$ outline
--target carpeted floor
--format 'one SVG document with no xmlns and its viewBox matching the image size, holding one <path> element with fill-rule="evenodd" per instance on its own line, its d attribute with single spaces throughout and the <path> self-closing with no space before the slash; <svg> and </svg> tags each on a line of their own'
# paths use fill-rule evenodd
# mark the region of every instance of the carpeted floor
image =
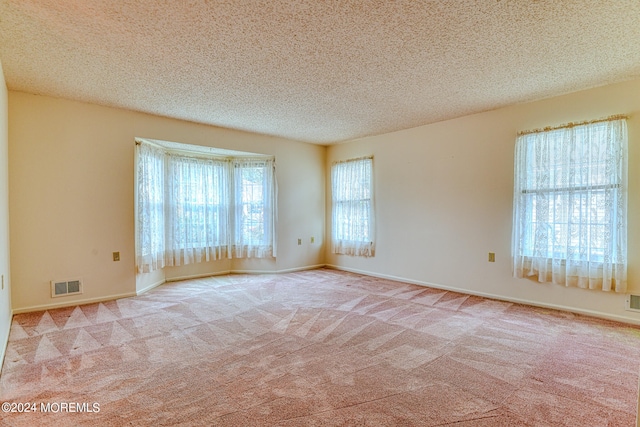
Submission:
<svg viewBox="0 0 640 427">
<path fill-rule="evenodd" d="M 640 358 L 640 329 L 621 324 L 347 273 L 324 269 L 279 275 L 231 275 L 166 284 L 140 297 L 15 316 L 0 382 L 0 402 L 14 402 L 13 408 L 31 413 L 1 413 L 1 425 L 95 425 L 340 426 L 635 426 Z"/>
</svg>

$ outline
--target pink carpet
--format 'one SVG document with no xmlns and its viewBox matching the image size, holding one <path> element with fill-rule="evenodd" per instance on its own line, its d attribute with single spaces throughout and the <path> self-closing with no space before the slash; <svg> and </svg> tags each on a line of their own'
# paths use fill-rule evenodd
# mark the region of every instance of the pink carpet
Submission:
<svg viewBox="0 0 640 427">
<path fill-rule="evenodd" d="M 0 402 L 34 403 L 35 413 L 0 413 L 0 424 L 9 426 L 76 425 L 357 426 L 635 426 L 640 360 L 640 329 L 627 325 L 336 271 L 323 269 L 282 275 L 231 275 L 166 284 L 140 297 L 15 316 L 0 382 Z"/>
</svg>

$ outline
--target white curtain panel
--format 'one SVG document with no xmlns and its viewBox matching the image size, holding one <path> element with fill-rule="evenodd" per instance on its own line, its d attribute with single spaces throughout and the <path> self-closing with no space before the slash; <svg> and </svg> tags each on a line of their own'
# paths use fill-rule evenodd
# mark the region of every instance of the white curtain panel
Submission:
<svg viewBox="0 0 640 427">
<path fill-rule="evenodd" d="M 516 277 L 537 277 L 538 281 L 609 291 L 626 292 L 627 281 L 627 132 L 625 119 L 612 119 L 519 135 L 516 142 L 513 227 L 513 270 Z"/>
<path fill-rule="evenodd" d="M 233 231 L 234 257 L 239 258 L 262 258 L 276 256 L 275 233 L 276 211 L 276 192 L 275 165 L 273 160 L 247 159 L 238 158 L 232 161 L 234 189 L 233 193 L 234 201 Z"/>
<path fill-rule="evenodd" d="M 227 233 L 229 217 L 229 171 L 228 162 L 223 161 L 166 154 L 167 179 L 165 185 L 165 220 L 166 265 L 173 266 L 204 262 L 223 258 L 228 254 L 230 240 Z"/>
<path fill-rule="evenodd" d="M 373 179 L 372 175 L 373 161 L 371 157 L 336 162 L 332 166 L 332 253 L 359 256 L 374 256 L 375 248 L 374 232 Z"/>
<path fill-rule="evenodd" d="M 177 266 L 226 258 L 276 257 L 276 190 L 275 161 L 271 159 L 228 158 L 224 159 L 203 157 L 174 153 L 144 142 L 137 142 L 137 175 L 136 260 L 139 273 L 149 272 L 167 266 Z"/>
<path fill-rule="evenodd" d="M 137 166 L 136 241 L 136 262 L 139 272 L 148 272 L 165 267 L 165 240 L 164 231 L 165 227 L 164 206 L 164 170 L 165 166 L 163 150 L 149 144 L 137 143 L 136 147 L 137 153 Z"/>
</svg>

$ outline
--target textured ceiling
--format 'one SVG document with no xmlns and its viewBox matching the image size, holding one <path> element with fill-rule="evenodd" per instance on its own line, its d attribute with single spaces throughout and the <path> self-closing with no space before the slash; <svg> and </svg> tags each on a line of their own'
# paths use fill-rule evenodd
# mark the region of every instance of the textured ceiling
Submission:
<svg viewBox="0 0 640 427">
<path fill-rule="evenodd" d="M 9 89 L 118 107 L 214 125 L 316 143 L 327 144 L 407 128 L 512 104 L 640 77 L 640 0 L 450 0 L 430 1 L 196 0 L 176 1 L 126 0 L 0 0 L 0 57 Z"/>
</svg>

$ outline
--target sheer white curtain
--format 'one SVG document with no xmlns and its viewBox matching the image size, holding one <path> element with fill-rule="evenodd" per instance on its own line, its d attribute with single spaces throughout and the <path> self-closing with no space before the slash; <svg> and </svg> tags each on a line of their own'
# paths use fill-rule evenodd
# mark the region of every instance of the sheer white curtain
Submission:
<svg viewBox="0 0 640 427">
<path fill-rule="evenodd" d="M 360 256 L 374 256 L 375 249 L 374 238 L 373 185 L 372 171 L 373 165 L 373 157 L 363 158 L 337 162 L 332 165 L 332 249 L 333 253 Z"/>
<path fill-rule="evenodd" d="M 232 161 L 234 188 L 234 207 L 233 230 L 234 254 L 235 258 L 267 257 L 276 256 L 275 230 L 276 212 L 276 191 L 275 164 L 273 159 L 263 159 L 237 158 Z"/>
<path fill-rule="evenodd" d="M 166 265 L 175 266 L 219 259 L 225 257 L 229 250 L 229 240 L 227 235 L 229 211 L 229 162 L 170 154 L 166 155 L 167 176 L 165 188 L 166 192 L 166 207 L 165 211 L 166 225 L 165 231 L 166 253 Z"/>
<path fill-rule="evenodd" d="M 149 272 L 165 266 L 165 243 L 164 232 L 165 228 L 164 205 L 164 170 L 165 166 L 163 150 L 152 145 L 140 143 L 136 145 L 137 155 L 137 201 L 136 224 L 137 231 L 136 246 L 136 262 L 139 272 Z"/>
<path fill-rule="evenodd" d="M 516 143 L 513 230 L 513 268 L 515 277 L 534 276 L 541 282 L 550 282 L 584 288 L 625 292 L 627 284 L 627 138 L 626 120 L 619 118 L 519 135 Z"/>
<path fill-rule="evenodd" d="M 139 273 L 148 272 L 167 266 L 177 266 L 225 258 L 276 257 L 276 190 L 275 163 L 274 159 L 215 158 L 173 153 L 140 140 L 137 144 L 137 171 L 136 260 Z"/>
</svg>

